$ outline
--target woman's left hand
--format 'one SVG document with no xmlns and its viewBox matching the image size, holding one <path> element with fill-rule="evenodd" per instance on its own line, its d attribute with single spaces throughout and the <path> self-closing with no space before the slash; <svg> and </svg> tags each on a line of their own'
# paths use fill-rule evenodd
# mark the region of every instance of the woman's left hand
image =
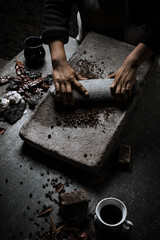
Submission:
<svg viewBox="0 0 160 240">
<path fill-rule="evenodd" d="M 136 80 L 136 79 L 138 72 L 138 67 L 131 64 L 127 62 L 128 63 L 123 62 L 125 63 L 119 68 L 117 72 L 111 74 L 106 78 L 114 78 L 114 81 L 110 88 L 111 94 L 115 99 L 116 101 L 120 101 L 127 100 L 128 98 L 131 94 L 132 88 Z"/>
</svg>

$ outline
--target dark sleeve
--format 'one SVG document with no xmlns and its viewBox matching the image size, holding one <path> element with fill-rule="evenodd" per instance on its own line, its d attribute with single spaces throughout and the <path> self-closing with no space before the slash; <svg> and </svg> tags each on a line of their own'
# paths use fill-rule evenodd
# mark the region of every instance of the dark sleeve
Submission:
<svg viewBox="0 0 160 240">
<path fill-rule="evenodd" d="M 156 53 L 160 53 L 160 13 L 159 0 L 147 0 L 149 1 L 143 0 L 128 0 L 129 6 L 130 17 L 133 24 L 138 25 L 140 25 L 145 24 L 146 26 L 144 33 L 141 38 L 140 41 L 141 42 L 152 48 L 155 52 Z"/>
<path fill-rule="evenodd" d="M 158 53 L 159 55 L 160 51 L 160 12 L 159 1 L 157 0 L 145 1 L 145 2 L 142 0 L 143 4 L 143 8 L 141 10 L 141 16 L 143 15 L 142 12 L 145 12 L 145 18 L 146 28 L 143 35 L 141 39 L 141 42 L 152 48 L 155 52 L 156 54 Z"/>
<path fill-rule="evenodd" d="M 147 19 L 146 24 L 146 28 L 144 34 L 142 35 L 141 42 L 147 45 L 152 48 L 155 52 L 156 54 L 160 54 L 160 10 L 158 13 L 158 11 L 154 13 L 156 14 L 150 14 Z"/>
<path fill-rule="evenodd" d="M 43 26 L 42 39 L 43 43 L 47 44 L 54 38 L 61 38 L 65 41 L 63 42 L 66 43 L 68 42 L 69 34 L 69 21 L 71 12 L 72 4 L 72 0 L 44 0 L 44 7 Z"/>
</svg>

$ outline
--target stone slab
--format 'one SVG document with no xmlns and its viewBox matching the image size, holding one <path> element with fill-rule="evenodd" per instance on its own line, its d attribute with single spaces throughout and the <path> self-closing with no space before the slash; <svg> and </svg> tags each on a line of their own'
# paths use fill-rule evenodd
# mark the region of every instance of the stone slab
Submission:
<svg viewBox="0 0 160 240">
<path fill-rule="evenodd" d="M 56 119 L 61 119 L 61 117 L 56 110 L 56 104 L 51 95 L 48 92 L 43 98 L 36 108 L 33 114 L 27 123 L 21 128 L 20 135 L 22 139 L 36 148 L 52 156 L 54 161 L 55 158 L 94 174 L 98 173 L 114 148 L 114 146 L 121 130 L 129 115 L 132 111 L 138 99 L 138 96 L 134 97 L 125 108 L 119 107 L 115 102 L 115 106 L 111 105 L 114 109 L 109 115 L 107 120 L 104 113 L 99 114 L 99 123 L 97 127 L 83 126 L 72 127 L 59 126 L 56 123 Z M 106 77 L 109 73 L 117 70 L 134 47 L 130 45 L 110 38 L 93 32 L 90 32 L 86 37 L 76 52 L 71 58 L 70 63 L 76 70 L 97 77 L 102 78 Z M 139 69 L 137 80 L 142 87 L 147 78 L 151 63 L 147 60 Z"/>
</svg>

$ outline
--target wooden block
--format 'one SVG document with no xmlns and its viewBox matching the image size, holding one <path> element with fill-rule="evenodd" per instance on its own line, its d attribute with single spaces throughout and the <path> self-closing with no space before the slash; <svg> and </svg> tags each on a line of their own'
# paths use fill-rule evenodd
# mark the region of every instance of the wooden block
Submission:
<svg viewBox="0 0 160 240">
<path fill-rule="evenodd" d="M 59 212 L 61 216 L 64 220 L 69 220 L 73 218 L 74 219 L 72 223 L 73 224 L 74 222 L 74 225 L 83 225 L 86 221 L 87 217 L 88 201 L 87 199 L 85 190 L 81 189 L 83 190 L 77 190 L 72 192 L 61 194 L 59 196 Z"/>
</svg>

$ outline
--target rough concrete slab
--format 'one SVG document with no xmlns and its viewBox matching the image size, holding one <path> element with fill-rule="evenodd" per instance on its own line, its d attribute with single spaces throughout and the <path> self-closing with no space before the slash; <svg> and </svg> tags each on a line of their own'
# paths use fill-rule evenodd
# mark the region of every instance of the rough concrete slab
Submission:
<svg viewBox="0 0 160 240">
<path fill-rule="evenodd" d="M 61 121 L 62 117 L 56 110 L 56 104 L 51 95 L 47 93 L 38 105 L 29 121 L 23 126 L 20 132 L 21 138 L 36 148 L 60 160 L 68 163 L 87 171 L 95 174 L 98 173 L 111 152 L 113 151 L 113 147 L 126 120 L 133 109 L 138 99 L 138 96 L 134 97 L 130 103 L 124 108 L 119 107 L 117 104 L 109 106 L 114 108 L 106 118 L 103 112 L 98 116 L 99 120 L 97 127 L 84 126 L 70 127 L 56 124 L 57 119 Z M 109 73 L 117 70 L 121 65 L 128 54 L 132 51 L 133 47 L 125 43 L 91 32 L 87 36 L 71 59 L 70 63 L 77 71 L 85 73 L 87 65 L 89 74 L 98 77 L 106 77 Z M 147 73 L 151 66 L 151 62 L 147 62 L 140 67 L 137 80 L 142 87 L 147 77 Z"/>
</svg>

